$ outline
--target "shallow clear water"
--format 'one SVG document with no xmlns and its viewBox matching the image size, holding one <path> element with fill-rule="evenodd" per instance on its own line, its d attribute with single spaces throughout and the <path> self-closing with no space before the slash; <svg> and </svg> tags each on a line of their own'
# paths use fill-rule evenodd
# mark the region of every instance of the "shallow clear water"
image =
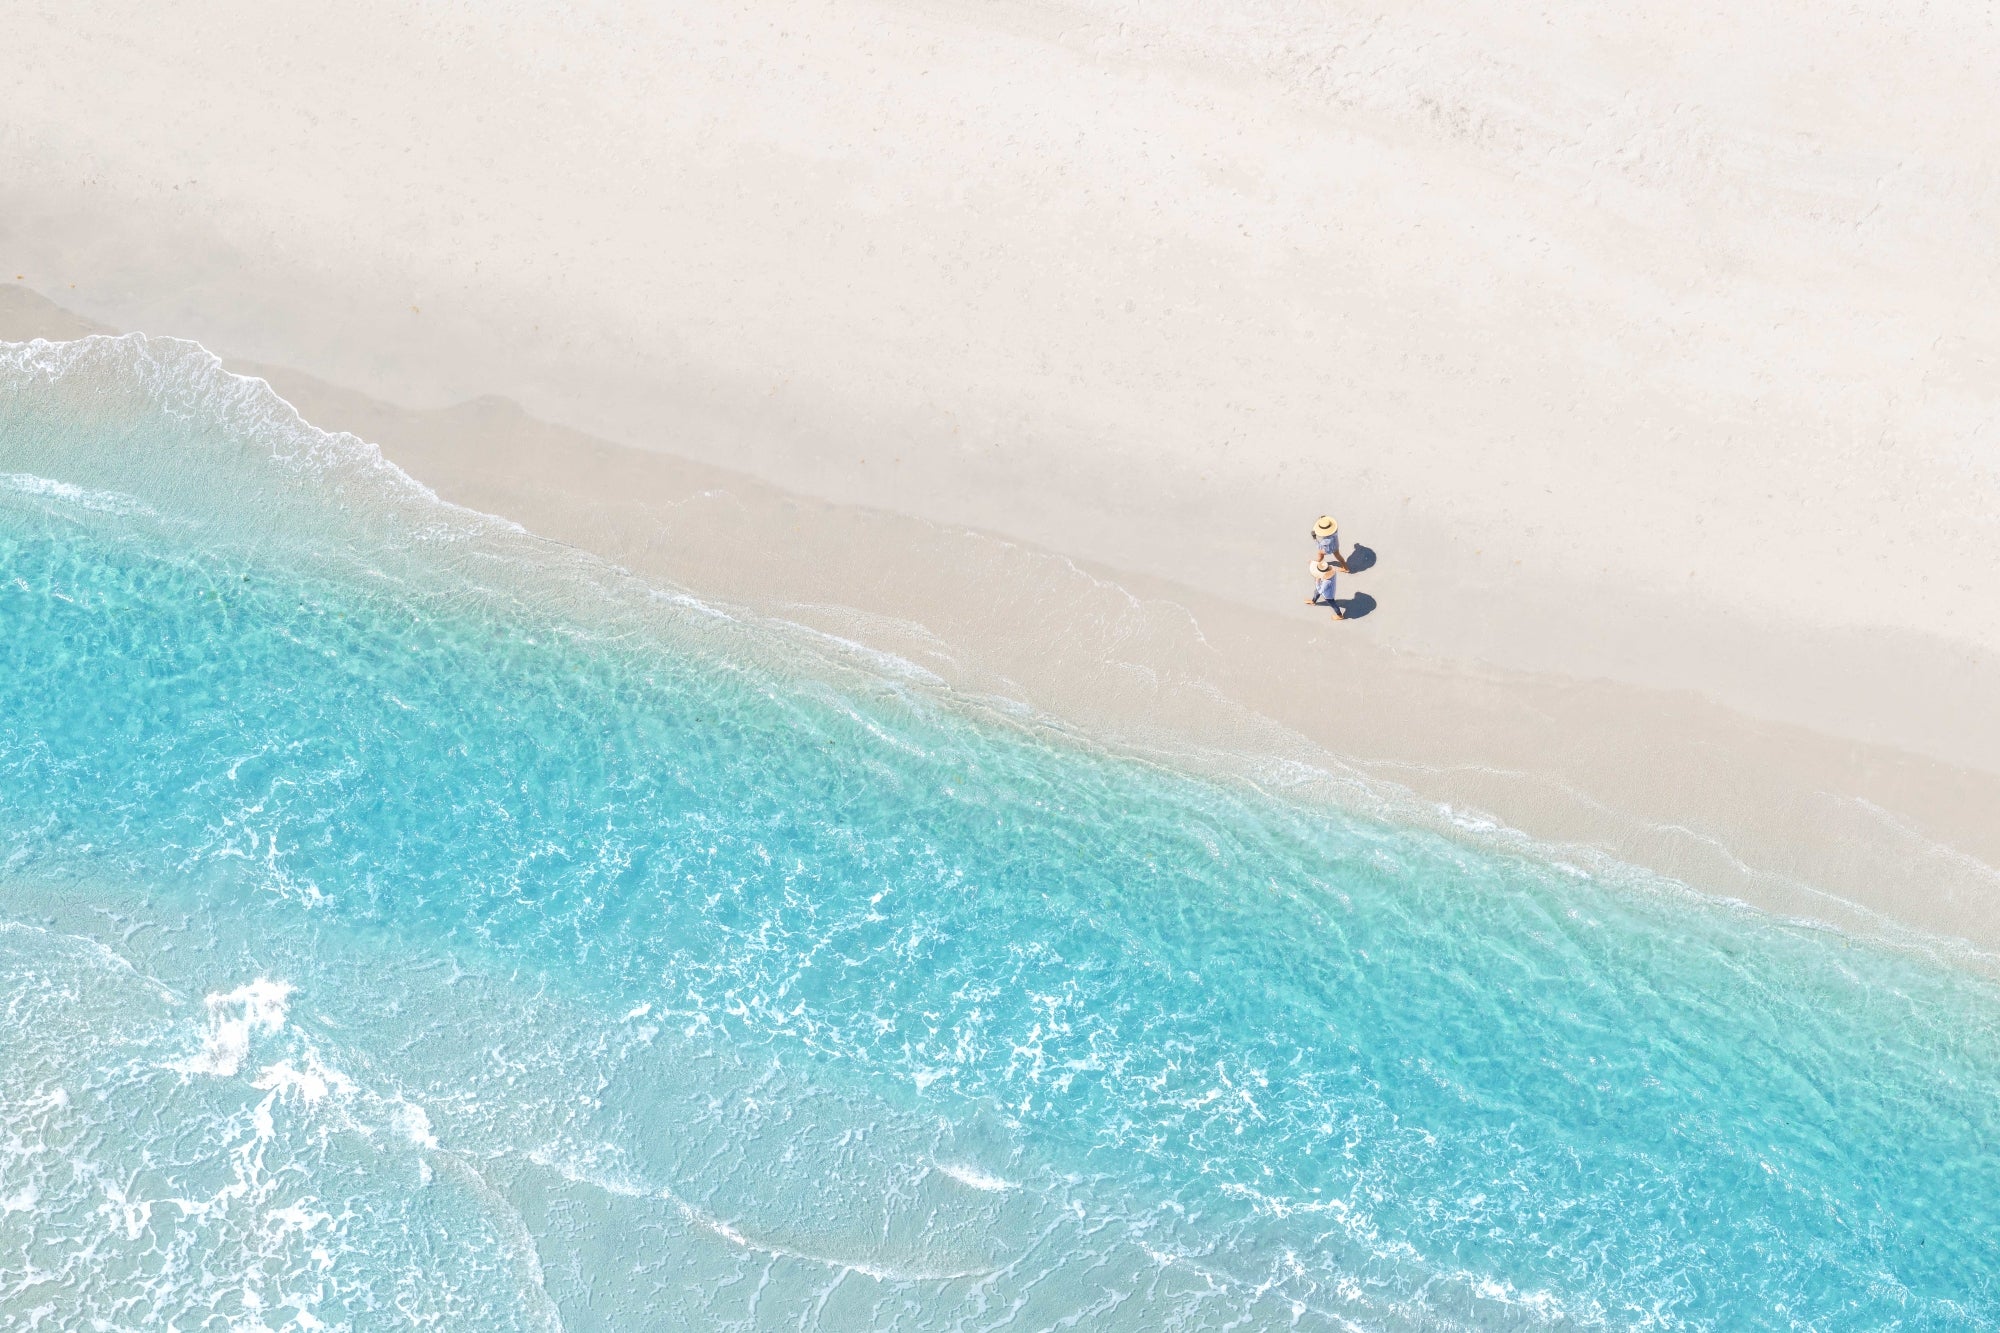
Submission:
<svg viewBox="0 0 2000 1333">
<path fill-rule="evenodd" d="M 131 339 L 0 352 L 0 1195 L 0 1326 L 21 1327 L 592 1329 L 1974 1328 L 2000 1325 L 2000 994 L 1969 975 L 1643 882 L 1602 878 L 1115 757 L 956 704 L 913 676 L 819 656 L 805 637 L 733 620 L 424 495 L 353 439 L 321 435 L 189 345 Z"/>
</svg>

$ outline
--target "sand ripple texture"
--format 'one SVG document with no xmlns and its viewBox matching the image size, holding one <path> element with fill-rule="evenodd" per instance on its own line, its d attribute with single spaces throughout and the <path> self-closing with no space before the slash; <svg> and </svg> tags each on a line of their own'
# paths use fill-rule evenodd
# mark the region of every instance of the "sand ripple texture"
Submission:
<svg viewBox="0 0 2000 1333">
<path fill-rule="evenodd" d="M 424 493 L 354 438 L 323 435 L 191 345 L 131 338 L 0 349 L 0 1305 L 6 1328 L 465 1329 L 1093 1329 L 1988 1328 L 2000 1323 L 2000 998 L 1988 983 L 1926 960 L 1702 900 L 1667 884 L 1596 874 L 1143 764 L 955 700 L 916 676 L 844 665 L 778 628 L 652 588 Z"/>
</svg>

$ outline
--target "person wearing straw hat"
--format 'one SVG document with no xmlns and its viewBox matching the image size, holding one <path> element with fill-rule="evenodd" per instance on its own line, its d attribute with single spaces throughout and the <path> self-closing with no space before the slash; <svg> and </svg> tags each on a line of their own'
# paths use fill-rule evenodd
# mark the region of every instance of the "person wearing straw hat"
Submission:
<svg viewBox="0 0 2000 1333">
<path fill-rule="evenodd" d="M 1341 551 L 1336 519 L 1322 514 L 1316 521 L 1312 530 L 1313 541 L 1320 555 L 1341 571 L 1347 571 L 1347 561 Z"/>
<path fill-rule="evenodd" d="M 1310 571 L 1315 581 L 1315 593 L 1307 599 L 1307 605 L 1324 605 L 1331 608 L 1334 618 L 1344 620 L 1348 615 L 1335 599 L 1337 567 L 1332 564 L 1324 554 L 1316 555 L 1310 566 Z"/>
</svg>

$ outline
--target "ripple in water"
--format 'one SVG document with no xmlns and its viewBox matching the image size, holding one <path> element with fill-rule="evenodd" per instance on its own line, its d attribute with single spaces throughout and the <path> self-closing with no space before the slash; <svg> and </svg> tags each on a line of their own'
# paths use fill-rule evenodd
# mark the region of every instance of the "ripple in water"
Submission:
<svg viewBox="0 0 2000 1333">
<path fill-rule="evenodd" d="M 0 994 L 0 1323 L 24 1327 L 945 1329 L 1989 1327 L 2000 1321 L 2000 1067 L 1996 993 L 1978 979 L 1655 886 L 1591 876 L 1108 756 L 970 713 L 908 673 L 858 674 L 797 638 L 647 590 L 503 524 L 442 506 L 352 438 L 320 434 L 189 345 L 132 339 L 11 348 L 0 362 Z"/>
</svg>

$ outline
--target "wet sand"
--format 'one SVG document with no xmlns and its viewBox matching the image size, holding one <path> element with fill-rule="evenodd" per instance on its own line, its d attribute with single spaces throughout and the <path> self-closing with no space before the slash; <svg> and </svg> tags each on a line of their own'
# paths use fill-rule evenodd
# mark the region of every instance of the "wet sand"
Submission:
<svg viewBox="0 0 2000 1333">
<path fill-rule="evenodd" d="M 1564 9 L 1543 26 L 1478 6 L 1321 14 L 1188 7 L 872 5 L 464 19 L 387 5 L 324 21 L 208 1 L 192 22 L 121 4 L 24 19 L 0 162 L 0 336 L 63 336 L 91 326 L 191 336 L 272 383 L 318 425 L 355 430 L 436 491 L 671 582 L 911 658 L 971 694 L 1013 697 L 1126 745 L 1263 758 L 1262 780 L 1397 785 L 1446 826 L 1494 821 L 1785 911 L 1857 926 L 1886 919 L 2000 950 L 2000 467 L 1994 456 L 2000 270 L 1981 221 L 1993 198 L 1988 32 L 1959 10 L 1686 18 Z M 1376 602 L 1346 626 L 1302 607 L 1306 524 L 1329 508 L 1379 562 L 1342 585 Z"/>
</svg>

